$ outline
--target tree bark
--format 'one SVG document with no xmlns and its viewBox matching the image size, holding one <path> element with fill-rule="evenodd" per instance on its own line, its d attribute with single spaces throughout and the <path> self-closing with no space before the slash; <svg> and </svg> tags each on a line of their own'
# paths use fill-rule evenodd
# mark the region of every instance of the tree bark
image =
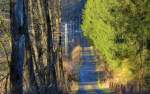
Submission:
<svg viewBox="0 0 150 94">
<path fill-rule="evenodd" d="M 38 70 L 40 82 L 42 85 L 45 85 L 46 81 L 45 75 L 43 73 L 45 72 L 44 67 L 44 63 L 46 63 L 46 50 L 45 52 L 46 49 L 45 44 L 46 46 L 46 42 L 45 39 L 46 41 L 45 37 L 46 39 L 45 32 L 45 24 L 43 16 L 44 17 L 42 10 L 43 8 L 42 4 L 42 0 L 35 0 L 37 5 L 38 14 L 39 20 L 37 22 L 39 25 L 39 30 L 36 32 L 38 32 L 37 36 L 38 38 L 37 43 L 38 41 L 37 46 L 38 44 L 37 48 L 38 54 L 38 58 L 39 72 Z"/>
<path fill-rule="evenodd" d="M 23 69 L 24 59 L 25 43 L 25 30 L 24 26 L 25 20 L 24 22 L 25 15 L 24 17 L 25 11 L 24 0 L 11 0 L 10 2 L 10 6 L 11 10 L 10 8 L 11 29 L 12 43 L 12 52 L 11 56 L 10 71 L 10 85 L 11 83 L 10 90 L 11 94 L 23 94 Z"/>
<path fill-rule="evenodd" d="M 53 32 L 52 27 L 53 29 L 52 22 L 52 18 L 51 18 L 52 16 L 51 11 L 49 5 L 49 0 L 44 0 L 44 4 L 45 16 L 46 21 L 47 35 L 47 57 L 48 63 L 47 61 L 48 67 L 48 73 L 47 78 L 48 82 L 47 85 L 48 87 L 51 86 L 49 90 L 49 93 L 54 94 L 58 94 L 57 92 L 57 90 L 58 92 L 57 87 L 56 72 L 55 67 L 54 55 L 53 46 Z"/>
<path fill-rule="evenodd" d="M 27 37 L 26 41 L 27 47 L 26 45 L 27 51 L 27 59 L 28 67 L 29 69 L 28 68 L 29 73 L 30 87 L 35 86 L 38 91 L 38 85 L 36 81 L 35 73 L 34 68 L 34 63 L 37 63 L 38 62 L 38 58 L 36 45 L 35 32 L 33 28 L 33 21 L 32 8 L 33 10 L 32 4 L 32 0 L 28 0 L 26 7 L 28 8 L 26 8 L 27 10 L 27 17 L 28 15 L 27 20 L 28 23 L 27 24 L 28 31 L 26 34 L 26 39 Z M 37 70 L 39 70 L 38 68 Z"/>
</svg>

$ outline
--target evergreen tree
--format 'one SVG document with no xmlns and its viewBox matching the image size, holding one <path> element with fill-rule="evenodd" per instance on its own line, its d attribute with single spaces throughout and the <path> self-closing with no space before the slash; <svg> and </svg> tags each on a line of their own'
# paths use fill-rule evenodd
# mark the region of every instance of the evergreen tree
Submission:
<svg viewBox="0 0 150 94">
<path fill-rule="evenodd" d="M 88 0 L 84 11 L 83 19 L 84 19 L 82 27 L 85 36 L 93 41 L 94 46 L 99 49 L 104 58 L 109 66 L 112 75 L 115 83 L 126 84 L 132 81 L 132 80 L 137 81 L 138 81 L 138 87 L 136 87 L 142 89 L 138 91 L 142 92 L 141 91 L 144 86 L 149 86 L 147 82 L 150 76 L 148 70 L 150 60 L 148 59 L 150 55 L 149 52 L 149 46 L 150 30 L 149 25 L 150 27 L 150 13 L 149 8 L 150 10 L 150 4 L 149 0 L 121 0 L 123 1 L 115 0 Z"/>
</svg>

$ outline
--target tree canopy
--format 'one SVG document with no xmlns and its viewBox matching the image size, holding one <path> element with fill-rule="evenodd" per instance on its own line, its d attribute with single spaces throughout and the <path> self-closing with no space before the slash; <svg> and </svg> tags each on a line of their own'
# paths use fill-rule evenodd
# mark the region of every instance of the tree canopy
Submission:
<svg viewBox="0 0 150 94">
<path fill-rule="evenodd" d="M 141 87 L 142 86 L 148 86 L 149 82 L 148 80 L 150 76 L 149 70 L 150 62 L 150 30 L 150 1 L 148 0 L 95 0 L 88 0 L 84 11 L 82 28 L 84 32 L 84 35 L 91 40 L 96 48 L 100 51 L 108 65 L 109 65 L 110 71 L 112 71 L 113 79 L 115 79 L 114 82 L 126 84 L 128 82 L 133 81 L 133 79 L 138 81 Z"/>
</svg>

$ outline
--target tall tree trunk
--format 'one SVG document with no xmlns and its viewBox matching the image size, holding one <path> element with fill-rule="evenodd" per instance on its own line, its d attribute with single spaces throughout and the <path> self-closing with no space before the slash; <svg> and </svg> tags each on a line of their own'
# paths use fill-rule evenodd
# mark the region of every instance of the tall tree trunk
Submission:
<svg viewBox="0 0 150 94">
<path fill-rule="evenodd" d="M 49 5 L 49 0 L 44 0 L 44 6 L 45 14 L 47 30 L 47 53 L 48 67 L 48 73 L 47 78 L 48 82 L 47 85 L 50 86 L 50 92 L 47 92 L 53 94 L 58 94 L 57 91 L 57 85 L 56 74 L 55 65 L 54 58 L 53 43 L 53 36 L 52 32 L 53 34 L 52 26 L 53 28 L 52 23 L 52 18 L 51 18 L 52 16 L 51 11 Z"/>
<path fill-rule="evenodd" d="M 27 61 L 26 59 L 28 70 L 27 70 L 28 72 L 29 78 L 28 76 L 29 86 L 29 93 L 33 93 L 33 92 L 37 94 L 39 94 L 39 89 L 38 84 L 36 80 L 35 72 L 34 67 L 34 63 L 37 63 L 37 58 L 38 60 L 37 53 L 37 49 L 35 43 L 36 42 L 35 39 L 35 32 L 33 28 L 33 22 L 32 7 L 32 0 L 28 0 L 27 2 L 26 0 L 26 13 L 27 19 L 26 28 L 28 28 L 27 32 L 26 33 L 26 57 Z"/>
<path fill-rule="evenodd" d="M 12 43 L 12 52 L 11 56 L 10 71 L 10 85 L 11 83 L 10 90 L 11 94 L 23 94 L 23 69 L 24 59 L 25 43 L 25 33 L 24 22 L 25 24 L 24 17 L 25 19 L 24 15 L 25 9 L 24 4 L 24 0 L 11 0 L 10 2 L 10 6 L 11 10 L 10 8 L 11 26 Z"/>
<path fill-rule="evenodd" d="M 56 18 L 56 33 L 57 31 L 59 33 L 58 37 L 59 41 L 58 45 L 59 53 L 58 52 L 59 57 L 58 55 L 59 61 L 59 65 L 58 66 L 60 70 L 59 72 L 60 76 L 61 84 L 60 82 L 61 86 L 60 88 L 63 89 L 64 94 L 65 92 L 66 94 L 68 90 L 69 91 L 68 81 L 67 83 L 68 79 L 66 74 L 64 74 L 63 64 L 62 57 L 63 59 L 62 54 L 62 44 L 61 46 L 62 42 L 61 39 L 62 41 L 61 37 L 62 39 L 61 34 L 60 28 L 61 20 L 61 2 L 62 4 L 61 0 L 56 0 L 56 9 L 57 13 Z"/>
<path fill-rule="evenodd" d="M 27 20 L 28 24 L 27 22 L 28 26 L 27 24 L 28 30 L 28 32 L 26 34 L 27 40 L 26 38 L 27 42 L 26 41 L 27 45 L 27 53 L 28 61 L 27 61 L 28 63 L 29 73 L 30 87 L 34 86 L 37 87 L 38 90 L 38 87 L 35 76 L 34 65 L 33 63 L 37 63 L 38 62 L 38 58 L 36 44 L 35 36 L 35 32 L 33 28 L 33 19 L 32 8 L 33 10 L 32 4 L 32 0 L 28 0 L 26 7 L 27 7 L 27 11 L 28 15 L 27 13 L 28 19 L 27 17 L 28 21 Z M 38 68 L 37 70 L 39 70 Z"/>
<path fill-rule="evenodd" d="M 32 3 L 33 1 L 32 0 L 28 0 L 28 5 L 27 3 L 28 11 L 27 9 L 28 13 L 27 16 L 28 14 L 28 34 L 31 47 L 32 52 L 32 56 L 34 60 L 35 63 L 39 62 L 38 61 L 38 54 L 36 44 L 35 31 L 33 27 L 34 27 L 33 20 L 33 12 L 32 14 L 33 10 L 33 9 L 32 5 L 33 7 Z"/>
<path fill-rule="evenodd" d="M 38 48 L 37 46 L 38 50 L 38 62 L 40 71 L 39 69 L 39 75 L 40 83 L 44 85 L 45 85 L 45 80 L 46 82 L 45 75 L 42 73 L 46 72 L 44 70 L 44 63 L 46 63 L 46 50 L 45 52 L 46 46 L 45 48 L 46 42 L 45 30 L 44 27 L 45 29 L 45 24 L 44 20 L 43 16 L 44 17 L 42 9 L 43 9 L 42 4 L 42 0 L 35 0 L 37 4 L 38 16 L 39 14 L 38 18 L 39 17 L 38 21 L 39 27 L 38 34 L 38 38 L 37 43 L 38 41 Z"/>
</svg>

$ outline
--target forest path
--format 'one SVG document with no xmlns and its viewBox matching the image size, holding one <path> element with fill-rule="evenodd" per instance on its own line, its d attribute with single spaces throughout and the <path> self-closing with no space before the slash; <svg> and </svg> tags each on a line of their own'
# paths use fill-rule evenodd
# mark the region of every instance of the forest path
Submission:
<svg viewBox="0 0 150 94">
<path fill-rule="evenodd" d="M 82 48 L 81 62 L 82 60 L 80 67 L 80 72 L 79 79 L 80 77 L 79 86 L 80 87 L 78 93 L 76 94 L 103 94 L 102 91 L 100 91 L 97 85 L 98 77 L 98 72 L 96 70 L 96 61 L 97 59 L 93 48 L 91 47 L 86 47 L 87 45 L 85 47 L 85 44 Z"/>
</svg>

